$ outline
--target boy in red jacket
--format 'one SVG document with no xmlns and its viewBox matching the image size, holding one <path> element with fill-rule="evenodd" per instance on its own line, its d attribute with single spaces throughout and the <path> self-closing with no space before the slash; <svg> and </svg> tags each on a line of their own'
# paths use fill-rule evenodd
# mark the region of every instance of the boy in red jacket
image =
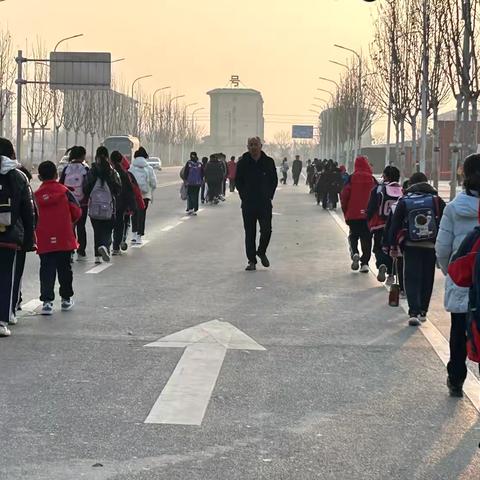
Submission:
<svg viewBox="0 0 480 480">
<path fill-rule="evenodd" d="M 341 193 L 341 204 L 346 222 L 350 229 L 349 240 L 352 263 L 351 268 L 355 271 L 359 270 L 363 273 L 368 273 L 369 269 L 368 264 L 370 260 L 372 251 L 372 235 L 369 228 L 367 218 L 367 209 L 371 193 L 376 183 L 369 163 L 367 158 L 363 156 L 358 156 L 355 161 L 354 173 L 349 178 Z M 362 247 L 362 256 L 359 255 L 358 244 L 359 239 Z"/>
<path fill-rule="evenodd" d="M 67 311 L 73 308 L 73 290 L 72 286 L 73 276 L 71 265 L 71 253 L 78 248 L 78 243 L 74 233 L 73 225 L 81 218 L 82 211 L 77 201 L 69 189 L 57 181 L 58 175 L 54 162 L 46 161 L 40 164 L 38 168 L 39 179 L 43 182 L 34 195 L 39 211 L 39 218 L 36 228 L 37 242 L 38 246 L 37 251 L 40 257 L 40 282 L 41 294 L 40 299 L 43 303 L 42 315 L 53 315 L 54 288 L 57 272 L 60 286 L 61 305 L 62 311 Z"/>
</svg>

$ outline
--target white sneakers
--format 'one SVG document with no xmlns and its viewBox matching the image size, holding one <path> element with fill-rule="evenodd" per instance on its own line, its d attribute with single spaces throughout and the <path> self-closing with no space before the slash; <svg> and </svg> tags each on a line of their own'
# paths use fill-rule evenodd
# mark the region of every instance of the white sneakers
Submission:
<svg viewBox="0 0 480 480">
<path fill-rule="evenodd" d="M 378 272 L 377 279 L 380 283 L 384 283 L 386 281 L 387 267 L 387 266 L 383 264 L 379 266 Z"/>
<path fill-rule="evenodd" d="M 411 326 L 420 326 L 421 323 L 419 317 L 415 316 L 411 316 L 409 319 L 408 324 Z"/>
<path fill-rule="evenodd" d="M 68 298 L 70 299 L 62 299 L 61 304 L 61 310 L 64 311 L 68 311 L 72 309 L 74 305 L 74 301 L 73 298 Z"/>
<path fill-rule="evenodd" d="M 11 332 L 6 324 L 2 322 L 0 322 L 0 337 L 7 337 L 11 335 Z"/>
<path fill-rule="evenodd" d="M 362 273 L 369 273 L 370 270 L 368 264 L 367 266 L 366 264 L 361 266 L 360 271 Z"/>
<path fill-rule="evenodd" d="M 44 316 L 50 316 L 53 314 L 54 308 L 53 302 L 43 302 L 43 305 L 40 314 Z"/>
<path fill-rule="evenodd" d="M 109 261 L 110 263 L 110 255 L 108 250 L 107 247 L 103 246 L 101 246 L 98 248 L 98 252 L 101 256 L 103 261 L 108 263 Z"/>
<path fill-rule="evenodd" d="M 9 325 L 16 325 L 18 323 L 18 319 L 15 314 L 16 313 L 11 313 L 9 323 Z"/>
<path fill-rule="evenodd" d="M 360 258 L 359 254 L 355 254 L 352 256 L 352 260 L 351 269 L 354 271 L 358 271 L 360 267 Z"/>
</svg>

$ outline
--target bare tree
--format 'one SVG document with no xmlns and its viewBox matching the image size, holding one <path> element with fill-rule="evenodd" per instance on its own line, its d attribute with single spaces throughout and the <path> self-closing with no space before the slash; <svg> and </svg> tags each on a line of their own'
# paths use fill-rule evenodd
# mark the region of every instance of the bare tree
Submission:
<svg viewBox="0 0 480 480">
<path fill-rule="evenodd" d="M 278 153 L 278 156 L 282 158 L 289 156 L 292 145 L 292 141 L 290 132 L 286 130 L 282 130 L 275 133 L 273 139 L 272 145 L 274 145 Z"/>
<path fill-rule="evenodd" d="M 15 64 L 13 54 L 11 34 L 8 30 L 2 30 L 0 33 L 0 136 L 4 136 L 4 119 L 14 99 L 14 95 L 12 91 L 15 74 Z"/>
</svg>

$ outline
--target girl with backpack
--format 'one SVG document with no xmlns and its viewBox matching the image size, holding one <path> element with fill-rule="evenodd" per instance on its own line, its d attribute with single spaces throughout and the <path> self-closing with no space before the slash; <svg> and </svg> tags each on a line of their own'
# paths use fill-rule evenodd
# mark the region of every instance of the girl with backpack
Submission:
<svg viewBox="0 0 480 480">
<path fill-rule="evenodd" d="M 134 154 L 134 159 L 128 172 L 132 173 L 142 193 L 143 200 L 145 205 L 145 209 L 137 209 L 133 215 L 132 220 L 132 231 L 133 237 L 131 243 L 134 244 L 141 245 L 143 242 L 142 238 L 145 234 L 146 212 L 153 198 L 153 193 L 157 186 L 157 182 L 154 170 L 147 162 L 148 154 L 144 148 L 140 147 Z"/>
<path fill-rule="evenodd" d="M 95 162 L 88 173 L 84 187 L 84 194 L 89 197 L 88 208 L 88 214 L 90 217 L 94 233 L 95 263 L 97 264 L 101 263 L 101 259 L 106 262 L 110 262 L 110 249 L 115 216 L 116 200 L 121 191 L 121 182 L 118 174 L 112 167 L 109 161 L 109 155 L 108 150 L 104 147 L 99 147 L 96 153 Z"/>
<path fill-rule="evenodd" d="M 464 177 L 464 190 L 455 197 L 446 207 L 440 225 L 439 232 L 436 242 L 436 252 L 439 266 L 446 277 L 445 284 L 445 308 L 451 315 L 450 348 L 450 360 L 447 366 L 448 375 L 447 385 L 452 397 L 462 397 L 463 384 L 467 375 L 466 359 L 467 355 L 467 342 L 466 331 L 469 295 L 469 288 L 457 286 L 448 275 L 448 267 L 466 236 L 479 224 L 480 188 L 480 154 L 473 154 L 466 158 L 463 169 Z"/>
<path fill-rule="evenodd" d="M 76 234 L 79 245 L 77 252 L 77 261 L 86 261 L 86 255 L 87 238 L 86 227 L 86 223 L 88 212 L 88 197 L 84 192 L 84 186 L 89 169 L 86 160 L 86 149 L 82 146 L 72 146 L 67 152 L 69 156 L 69 162 L 62 172 L 60 178 L 59 182 L 64 185 L 70 190 L 82 209 L 82 215 L 80 219 L 75 225 Z"/>
</svg>

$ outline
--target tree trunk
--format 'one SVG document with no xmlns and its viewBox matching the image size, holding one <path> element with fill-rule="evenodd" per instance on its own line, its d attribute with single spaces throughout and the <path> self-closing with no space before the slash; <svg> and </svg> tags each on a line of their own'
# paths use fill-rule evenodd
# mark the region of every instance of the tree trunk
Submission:
<svg viewBox="0 0 480 480">
<path fill-rule="evenodd" d="M 439 185 L 440 169 L 439 161 L 440 163 L 440 148 L 439 144 L 440 138 L 439 123 L 438 118 L 439 112 L 439 108 L 437 104 L 433 108 L 433 131 L 432 166 L 432 177 L 435 189 L 439 190 L 438 189 Z"/>
<path fill-rule="evenodd" d="M 35 124 L 32 124 L 31 127 L 31 136 L 30 155 L 30 166 L 33 167 L 34 163 L 34 151 L 35 131 Z"/>
<path fill-rule="evenodd" d="M 417 160 L 417 117 L 416 115 L 411 119 L 412 145 L 412 168 L 410 172 L 408 173 L 412 173 L 412 171 L 416 171 L 416 172 L 420 171 L 420 169 Z"/>
<path fill-rule="evenodd" d="M 457 104 L 456 122 L 454 131 L 452 152 L 451 163 L 451 170 L 450 193 L 450 201 L 456 196 L 457 178 L 457 173 L 459 154 L 461 146 L 460 143 L 460 138 L 462 131 L 462 127 L 463 99 L 462 95 L 458 95 L 456 102 Z"/>
<path fill-rule="evenodd" d="M 42 126 L 41 131 L 41 162 L 45 161 L 44 160 L 45 154 L 45 127 Z"/>
<path fill-rule="evenodd" d="M 400 158 L 399 167 L 400 165 L 401 179 L 405 178 L 405 160 L 406 156 L 405 147 L 405 121 L 406 120 L 402 119 L 400 125 L 400 146 L 401 144 Z"/>
<path fill-rule="evenodd" d="M 94 138 L 95 134 L 93 133 L 91 133 L 91 156 L 90 161 L 91 159 L 91 164 L 93 164 L 94 158 Z"/>
<path fill-rule="evenodd" d="M 398 168 L 400 156 L 400 125 L 398 121 L 396 121 L 395 124 L 395 154 L 394 163 Z"/>
<path fill-rule="evenodd" d="M 75 130 L 74 133 L 75 131 L 75 145 L 78 145 L 78 142 L 79 130 Z"/>
<path fill-rule="evenodd" d="M 65 132 L 65 148 L 68 149 L 69 147 L 69 136 L 70 130 L 66 129 Z"/>
<path fill-rule="evenodd" d="M 478 149 L 478 98 L 476 95 L 471 101 L 471 119 L 470 138 L 469 147 L 470 153 L 477 153 Z"/>
</svg>

